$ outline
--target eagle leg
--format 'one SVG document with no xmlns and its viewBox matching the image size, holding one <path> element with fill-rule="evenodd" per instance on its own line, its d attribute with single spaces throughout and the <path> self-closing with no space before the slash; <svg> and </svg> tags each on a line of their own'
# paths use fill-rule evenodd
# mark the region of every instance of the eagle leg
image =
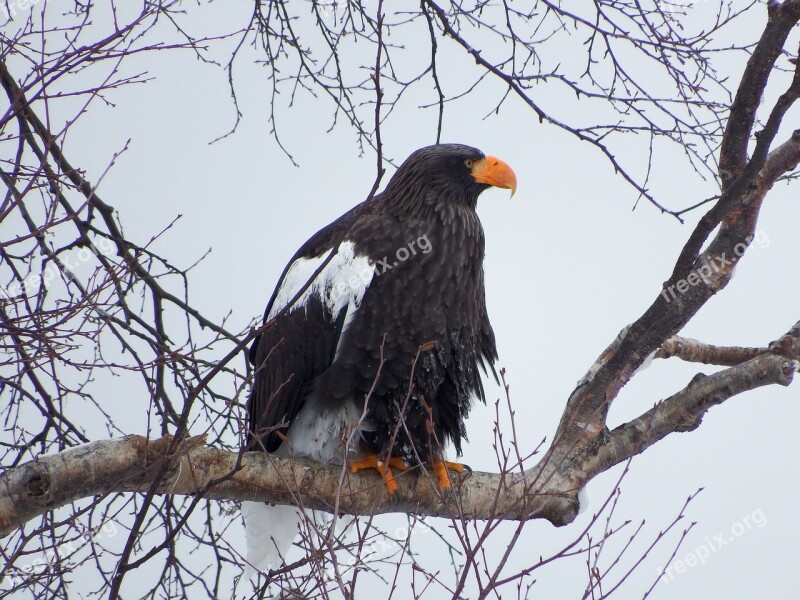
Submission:
<svg viewBox="0 0 800 600">
<path fill-rule="evenodd" d="M 398 487 L 393 474 L 391 467 L 402 470 L 406 470 L 410 468 L 408 464 L 399 457 L 390 457 L 387 461 L 381 460 L 378 454 L 366 454 L 363 460 L 353 461 L 349 462 L 352 473 L 368 469 L 375 469 L 382 475 L 388 492 L 393 495 Z"/>
<path fill-rule="evenodd" d="M 467 470 L 468 476 L 472 474 L 472 469 L 468 466 L 463 464 L 444 460 L 435 460 L 432 464 L 433 468 L 438 480 L 439 488 L 442 491 L 449 489 L 452 487 L 448 472 L 448 469 L 458 473 L 462 473 Z"/>
</svg>

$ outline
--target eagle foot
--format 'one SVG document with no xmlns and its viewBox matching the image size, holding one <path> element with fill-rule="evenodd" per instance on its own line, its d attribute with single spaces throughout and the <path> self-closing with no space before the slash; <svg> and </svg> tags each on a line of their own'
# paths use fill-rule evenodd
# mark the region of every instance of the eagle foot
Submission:
<svg viewBox="0 0 800 600">
<path fill-rule="evenodd" d="M 450 470 L 459 473 L 467 473 L 465 479 L 472 475 L 472 469 L 468 466 L 461 463 L 454 462 L 443 460 L 434 460 L 432 465 L 437 478 L 440 491 L 450 490 L 452 486 L 448 472 Z"/>
<path fill-rule="evenodd" d="M 391 468 L 402 470 L 407 470 L 411 467 L 399 457 L 391 457 L 385 461 L 381 459 L 379 455 L 375 454 L 366 454 L 363 460 L 351 461 L 350 466 L 351 472 L 355 473 L 362 470 L 373 469 L 378 471 L 383 478 L 388 492 L 393 495 L 396 491 L 398 486 Z"/>
</svg>

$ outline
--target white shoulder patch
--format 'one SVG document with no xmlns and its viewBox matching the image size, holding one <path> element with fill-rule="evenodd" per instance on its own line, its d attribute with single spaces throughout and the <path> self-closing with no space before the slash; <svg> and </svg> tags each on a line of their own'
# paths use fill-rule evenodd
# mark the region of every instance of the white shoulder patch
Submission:
<svg viewBox="0 0 800 600">
<path fill-rule="evenodd" d="M 305 306 L 311 297 L 319 298 L 335 319 L 345 307 L 350 319 L 363 299 L 364 294 L 374 275 L 374 263 L 367 256 L 356 256 L 353 242 L 346 240 L 339 245 L 333 258 L 307 287 L 295 303 L 290 307 L 289 313 Z M 268 320 L 273 318 L 305 287 L 328 256 L 329 250 L 314 258 L 299 258 L 291 266 L 281 284 L 272 307 L 267 316 Z"/>
</svg>

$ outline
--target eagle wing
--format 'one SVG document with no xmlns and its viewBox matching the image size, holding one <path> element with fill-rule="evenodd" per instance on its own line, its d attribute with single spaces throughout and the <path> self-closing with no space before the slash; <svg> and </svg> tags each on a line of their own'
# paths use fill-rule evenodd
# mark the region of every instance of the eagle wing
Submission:
<svg viewBox="0 0 800 600">
<path fill-rule="evenodd" d="M 298 250 L 283 272 L 265 312 L 264 324 L 273 321 L 273 325 L 255 339 L 250 349 L 249 358 L 255 369 L 254 382 L 248 405 L 250 438 L 247 447 L 275 452 L 281 444 L 282 437 L 303 406 L 314 380 L 332 364 L 344 328 L 358 307 L 372 275 L 372 266 L 366 257 L 356 256 L 354 244 L 344 238 L 361 213 L 363 204 L 356 207 L 316 234 Z"/>
</svg>

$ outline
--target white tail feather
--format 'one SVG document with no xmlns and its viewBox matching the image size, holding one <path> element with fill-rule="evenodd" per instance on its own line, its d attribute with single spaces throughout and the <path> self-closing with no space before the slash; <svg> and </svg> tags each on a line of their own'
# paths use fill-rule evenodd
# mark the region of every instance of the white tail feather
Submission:
<svg viewBox="0 0 800 600">
<path fill-rule="evenodd" d="M 247 550 L 247 563 L 240 581 L 247 581 L 258 571 L 269 568 L 276 569 L 283 565 L 292 543 L 299 531 L 299 526 L 304 519 L 309 518 L 311 530 L 325 533 L 332 517 L 326 513 L 307 512 L 307 518 L 296 506 L 268 505 L 262 502 L 242 502 L 241 510 L 245 523 Z M 283 443 L 273 454 L 277 456 L 303 456 L 324 463 L 344 464 L 345 453 L 341 443 L 343 432 L 351 432 L 351 438 L 358 441 L 361 429 L 369 429 L 369 424 L 362 419 L 364 413 L 353 403 L 348 403 L 338 411 L 326 409 L 320 405 L 320 401 L 312 396 L 307 400 L 287 433 L 288 441 Z M 353 523 L 353 517 L 338 520 L 336 530 L 337 537 Z M 350 451 L 352 460 L 362 457 L 358 452 Z"/>
<path fill-rule="evenodd" d="M 255 574 L 256 570 L 273 569 L 282 566 L 293 541 L 298 532 L 298 527 L 301 518 L 296 507 L 279 505 L 271 506 L 261 502 L 244 501 L 241 506 L 241 511 L 244 518 L 247 549 L 247 563 L 242 579 L 247 580 Z"/>
</svg>

